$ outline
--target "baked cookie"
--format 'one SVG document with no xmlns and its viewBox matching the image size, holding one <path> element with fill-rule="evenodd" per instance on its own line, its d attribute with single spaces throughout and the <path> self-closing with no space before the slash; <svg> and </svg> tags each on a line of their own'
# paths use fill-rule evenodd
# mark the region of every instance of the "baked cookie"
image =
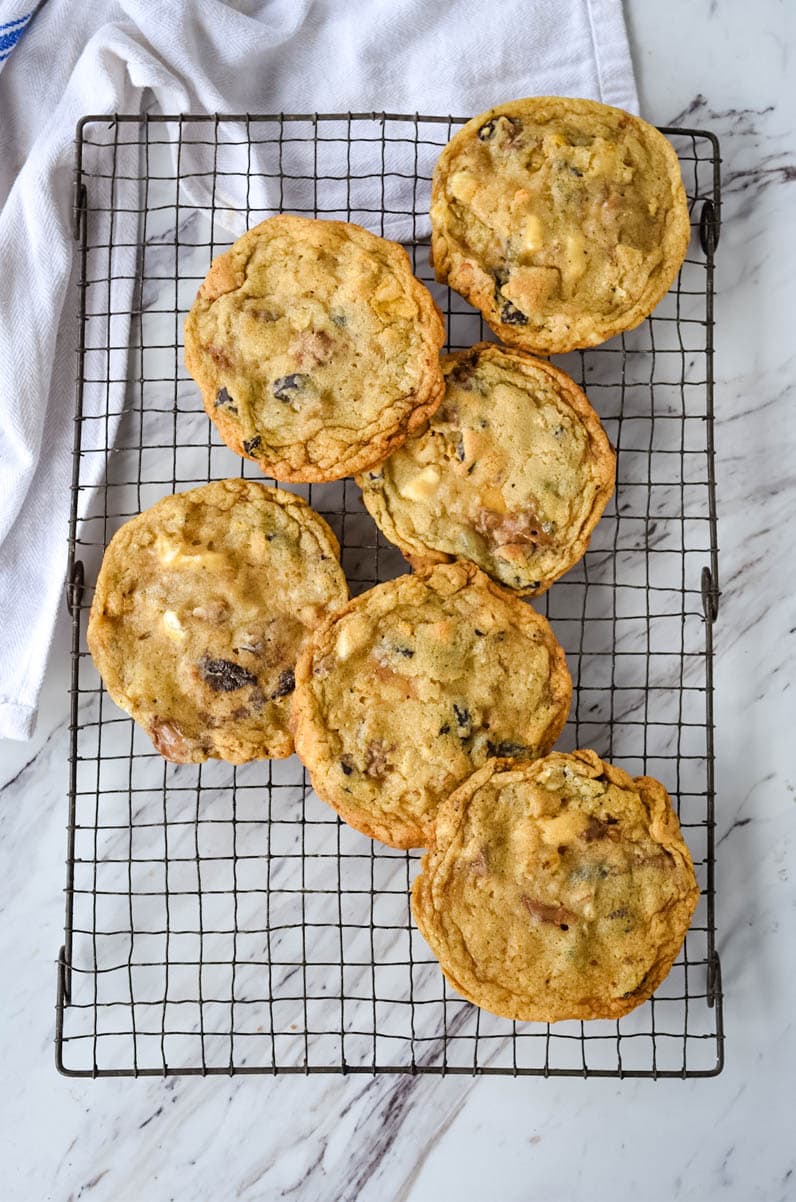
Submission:
<svg viewBox="0 0 796 1202">
<path fill-rule="evenodd" d="M 449 142 L 436 164 L 432 189 L 432 257 L 437 276 L 478 307 L 493 330 L 505 342 L 542 355 L 593 346 L 640 323 L 667 292 L 684 259 L 690 237 L 689 216 L 678 160 L 672 146 L 653 126 L 621 110 L 585 99 L 536 97 L 500 105 L 468 122 Z"/>
<path fill-rule="evenodd" d="M 354 828 L 393 847 L 426 846 L 438 803 L 489 756 L 497 754 L 537 757 L 548 751 L 564 726 L 571 701 L 571 682 L 563 652 L 545 618 L 493 583 L 473 565 L 459 562 L 383 583 L 350 602 L 309 640 L 297 663 L 293 713 L 295 748 L 310 772 L 314 789 Z"/>
<path fill-rule="evenodd" d="M 213 263 L 185 323 L 185 364 L 201 390 L 206 411 L 229 448 L 257 463 L 264 473 L 285 481 L 325 481 L 340 478 L 380 462 L 436 409 L 444 388 L 437 355 L 444 341 L 444 322 L 428 290 L 414 277 L 404 249 L 356 225 L 283 214 L 252 228 Z"/>
<path fill-rule="evenodd" d="M 119 528 L 105 551 L 89 619 L 87 644 L 111 698 L 145 728 L 163 757 L 180 763 L 219 758 L 236 764 L 259 758 L 290 756 L 294 748 L 288 725 L 296 656 L 308 633 L 349 598 L 340 562 L 337 540 L 325 521 L 298 496 L 252 481 L 231 478 L 165 498 Z"/>
<path fill-rule="evenodd" d="M 576 751 L 522 764 L 508 760 L 490 760 L 439 807 L 432 846 L 413 885 L 412 905 L 415 921 L 434 952 L 450 985 L 466 998 L 500 1016 L 523 1022 L 620 1017 L 648 998 L 667 975 L 682 943 L 699 895 L 691 858 L 665 788 L 650 777 L 631 778 L 622 770 L 600 760 L 593 751 Z"/>
<path fill-rule="evenodd" d="M 540 594 L 584 555 L 593 529 L 613 491 L 616 457 L 598 418 L 583 392 L 565 373 L 523 352 L 485 343 L 443 358 L 446 398 L 430 421 L 382 464 L 357 477 L 366 506 L 386 537 L 397 544 L 413 565 L 466 558 L 504 585 L 521 594 Z"/>
</svg>

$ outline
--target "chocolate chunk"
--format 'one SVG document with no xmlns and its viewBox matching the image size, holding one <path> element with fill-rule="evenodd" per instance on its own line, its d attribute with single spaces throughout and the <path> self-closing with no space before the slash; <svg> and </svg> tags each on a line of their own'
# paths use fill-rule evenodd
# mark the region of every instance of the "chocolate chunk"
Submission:
<svg viewBox="0 0 796 1202">
<path fill-rule="evenodd" d="M 600 820 L 596 816 L 590 815 L 585 830 L 581 833 L 580 838 L 584 841 L 588 843 L 606 838 L 608 835 L 610 827 L 616 825 L 618 820 L 609 816 L 604 820 Z"/>
<path fill-rule="evenodd" d="M 464 462 L 465 458 L 465 451 L 463 437 L 459 434 L 455 448 L 455 453 L 456 459 L 460 462 Z"/>
<path fill-rule="evenodd" d="M 454 703 L 453 708 L 457 723 L 457 733 L 463 738 L 470 735 L 472 727 L 472 719 L 469 711 L 465 706 L 460 707 Z"/>
<path fill-rule="evenodd" d="M 331 336 L 323 330 L 308 329 L 303 331 L 293 340 L 288 349 L 289 353 L 294 356 L 300 367 L 311 369 L 316 366 L 328 363 L 335 353 L 337 345 L 335 338 Z"/>
<path fill-rule="evenodd" d="M 509 139 L 515 135 L 519 127 L 519 123 L 515 120 L 503 115 L 491 119 L 479 128 L 477 137 L 483 142 L 487 142 L 492 140 L 498 130 L 503 127 L 508 135 Z"/>
<path fill-rule="evenodd" d="M 257 677 L 242 666 L 229 660 L 204 657 L 199 664 L 199 669 L 203 679 L 216 692 L 231 692 L 249 685 L 257 685 Z"/>
<path fill-rule="evenodd" d="M 449 723 L 445 723 L 439 728 L 438 735 L 444 735 L 449 733 L 451 728 Z"/>
<path fill-rule="evenodd" d="M 479 361 L 479 352 L 472 352 L 464 358 L 460 359 L 447 375 L 447 380 L 455 383 L 461 386 L 465 385 L 470 381 L 477 369 Z"/>
<path fill-rule="evenodd" d="M 477 628 L 474 628 L 474 634 L 479 637 L 485 637 L 485 632 Z"/>
<path fill-rule="evenodd" d="M 341 328 L 347 326 L 347 318 L 345 314 L 337 312 L 331 315 L 333 323 Z"/>
<path fill-rule="evenodd" d="M 191 741 L 185 738 L 181 729 L 177 723 L 156 718 L 152 723 L 149 729 L 149 733 L 155 747 L 161 756 L 173 763 L 186 763 L 190 761 L 192 747 Z"/>
<path fill-rule="evenodd" d="M 528 746 L 521 743 L 510 741 L 503 741 L 496 743 L 489 741 L 487 743 L 487 753 L 489 756 L 510 757 L 522 755 L 526 755 L 531 751 Z"/>
<path fill-rule="evenodd" d="M 405 658 L 412 658 L 415 653 L 413 649 L 407 647 L 399 646 L 395 646 L 394 649 L 395 653 Z"/>
<path fill-rule="evenodd" d="M 491 543 L 496 546 L 527 544 L 533 546 L 550 545 L 553 523 L 548 521 L 542 521 L 530 511 L 500 514 L 488 509 L 483 509 L 477 515 L 474 522 L 474 528 L 480 534 L 488 538 Z"/>
<path fill-rule="evenodd" d="M 226 388 L 222 387 L 218 392 L 215 402 L 215 408 L 223 408 L 232 414 L 237 415 L 238 411 L 236 404 L 230 396 Z"/>
<path fill-rule="evenodd" d="M 295 677 L 293 669 L 285 669 L 280 674 L 276 690 L 270 696 L 270 700 L 274 700 L 291 694 L 295 689 Z"/>
<path fill-rule="evenodd" d="M 491 272 L 495 281 L 495 290 L 496 296 L 508 281 L 510 272 L 505 268 L 496 268 Z"/>
<path fill-rule="evenodd" d="M 293 373 L 293 374 L 275 379 L 273 383 L 272 389 L 274 397 L 278 400 L 287 403 L 294 399 L 294 394 L 303 390 L 309 381 L 309 377 L 300 373 Z"/>
<path fill-rule="evenodd" d="M 243 441 L 243 447 L 245 454 L 250 455 L 254 453 L 261 445 L 261 437 L 258 435 L 251 439 Z"/>
<path fill-rule="evenodd" d="M 515 325 L 524 325 L 528 324 L 528 317 L 520 310 L 508 300 L 504 300 L 501 310 L 501 320 L 504 324 Z"/>
<path fill-rule="evenodd" d="M 229 369 L 232 365 L 230 360 L 224 348 L 218 347 L 211 344 L 207 344 L 205 349 L 213 360 L 219 367 Z"/>
<path fill-rule="evenodd" d="M 350 776 L 354 772 L 354 768 L 347 758 L 340 759 L 340 767 L 345 776 Z"/>
<path fill-rule="evenodd" d="M 523 894 L 522 902 L 532 917 L 538 921 L 563 926 L 570 920 L 575 917 L 565 906 L 550 904 L 535 900 Z"/>
</svg>

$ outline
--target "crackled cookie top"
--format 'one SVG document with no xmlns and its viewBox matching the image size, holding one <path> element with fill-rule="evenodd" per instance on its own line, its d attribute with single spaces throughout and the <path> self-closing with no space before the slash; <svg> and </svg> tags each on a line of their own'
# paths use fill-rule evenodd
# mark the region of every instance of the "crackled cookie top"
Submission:
<svg viewBox="0 0 796 1202">
<path fill-rule="evenodd" d="M 288 723 L 296 657 L 308 633 L 348 599 L 347 585 L 339 563 L 337 541 L 326 523 L 300 497 L 256 482 L 231 478 L 164 499 L 120 528 L 107 547 L 98 579 L 88 627 L 89 649 L 111 697 L 146 729 L 160 754 L 175 762 L 201 762 L 212 757 L 239 763 L 259 758 L 288 756 L 294 751 Z"/>
<path fill-rule="evenodd" d="M 620 1017 L 648 998 L 664 979 L 680 949 L 699 895 L 691 858 L 665 788 L 652 778 L 633 778 L 586 750 L 567 754 L 554 753 L 533 763 L 492 760 L 468 780 L 438 809 L 433 846 L 422 860 L 422 872 L 413 885 L 413 915 L 454 990 L 484 1008 L 510 1019 L 544 1021 Z"/>
<path fill-rule="evenodd" d="M 226 443 L 236 452 L 255 461 L 266 474 L 285 481 L 319 481 L 336 479 L 378 463 L 436 408 L 444 389 L 437 356 L 444 340 L 443 321 L 429 292 L 413 275 L 404 249 L 354 224 L 279 215 L 251 229 L 213 263 L 185 324 L 186 365 L 201 389 L 206 410 Z"/>
<path fill-rule="evenodd" d="M 308 643 L 297 665 L 293 706 L 296 749 L 309 770 L 315 791 L 357 829 L 395 847 L 424 846 L 438 803 L 490 755 L 535 757 L 549 750 L 564 725 L 570 705 L 571 683 L 564 656 L 546 620 L 528 605 L 497 586 L 472 565 L 459 562 L 381 584 L 352 601 Z"/>
<path fill-rule="evenodd" d="M 685 256 L 689 238 L 689 216 L 677 157 L 671 145 L 653 126 L 623 111 L 588 100 L 540 97 L 501 104 L 467 123 L 451 140 L 436 163 L 432 191 L 432 256 L 437 275 L 480 309 L 495 332 L 506 343 L 545 354 L 592 346 L 639 324 L 668 290 Z"/>
<path fill-rule="evenodd" d="M 413 563 L 448 561 L 456 557 L 469 559 L 505 586 L 524 594 L 540 593 L 584 555 L 590 535 L 613 490 L 615 456 L 598 418 L 582 391 L 566 374 L 524 353 L 488 343 L 442 358 L 446 385 L 445 400 L 430 421 L 382 464 L 358 477 L 366 506 L 387 537 L 397 544 Z"/>
</svg>

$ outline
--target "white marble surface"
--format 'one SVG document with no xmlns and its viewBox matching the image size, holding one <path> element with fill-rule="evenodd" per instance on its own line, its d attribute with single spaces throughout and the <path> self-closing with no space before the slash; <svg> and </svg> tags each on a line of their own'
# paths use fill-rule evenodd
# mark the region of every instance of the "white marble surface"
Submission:
<svg viewBox="0 0 796 1202">
<path fill-rule="evenodd" d="M 65 801 L 67 621 L 61 617 L 35 740 L 0 747 L 1 928 L 2 1197 L 10 1202 L 79 1199 L 199 1202 L 203 1199 L 383 1199 L 525 1202 L 559 1199 L 731 1199 L 746 1202 L 796 1197 L 792 1104 L 796 1054 L 794 1007 L 796 777 L 788 759 L 796 574 L 789 544 L 794 493 L 793 350 L 789 298 L 796 266 L 791 193 L 796 178 L 795 103 L 788 67 L 794 44 L 794 5 L 765 0 L 757 4 L 679 0 L 662 5 L 630 0 L 629 19 L 644 114 L 654 121 L 715 129 L 722 141 L 725 212 L 717 265 L 717 428 L 722 600 L 717 626 L 718 936 L 724 976 L 727 1065 L 721 1077 L 705 1081 L 590 1081 L 412 1078 L 77 1081 L 60 1078 L 52 1066 L 54 955 L 61 942 Z"/>
</svg>

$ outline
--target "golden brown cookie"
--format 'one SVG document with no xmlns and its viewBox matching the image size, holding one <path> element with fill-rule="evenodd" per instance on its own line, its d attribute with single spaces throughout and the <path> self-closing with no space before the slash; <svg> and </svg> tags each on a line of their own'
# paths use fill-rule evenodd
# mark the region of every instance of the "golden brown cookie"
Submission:
<svg viewBox="0 0 796 1202">
<path fill-rule="evenodd" d="M 633 778 L 588 750 L 554 754 L 531 763 L 491 759 L 438 808 L 433 845 L 423 859 L 421 875 L 413 883 L 412 914 L 454 990 L 497 1015 L 523 1022 L 620 1017 L 650 997 L 667 974 L 680 949 L 699 896 L 692 861 L 665 788 L 651 777 Z"/>
<path fill-rule="evenodd" d="M 497 754 L 535 757 L 548 751 L 565 724 L 571 700 L 571 682 L 563 652 L 545 618 L 492 582 L 473 565 L 459 562 L 383 583 L 350 602 L 308 642 L 297 664 L 293 712 L 295 748 L 310 772 L 315 792 L 358 830 L 393 847 L 426 846 L 437 804 L 489 756 Z"/>
<path fill-rule="evenodd" d="M 445 339 L 442 318 L 428 290 L 413 276 L 407 255 L 400 245 L 383 239 L 356 225 L 282 214 L 251 229 L 213 263 L 187 319 L 185 329 L 186 367 L 200 386 L 206 411 L 231 450 L 256 462 L 265 473 L 283 481 L 328 481 L 363 470 L 384 458 L 436 409 L 444 389 L 437 355 Z"/>
<path fill-rule="evenodd" d="M 478 308 L 503 342 L 544 355 L 593 346 L 638 325 L 664 296 L 681 266 L 690 239 L 689 214 L 677 156 L 667 139 L 651 125 L 623 111 L 589 100 L 536 96 L 500 105 L 469 121 L 444 148 L 434 171 L 431 208 L 433 261 L 438 280 L 446 282 Z"/>
<path fill-rule="evenodd" d="M 288 723 L 296 657 L 308 633 L 348 599 L 348 589 L 339 561 L 339 546 L 327 523 L 298 496 L 252 481 L 231 478 L 164 499 L 121 526 L 105 551 L 87 627 L 91 654 L 112 699 L 146 729 L 160 754 L 175 762 L 201 762 L 214 757 L 238 763 L 260 758 L 289 756 L 294 749 Z"/>
<path fill-rule="evenodd" d="M 442 358 L 446 387 L 445 400 L 430 421 L 382 464 L 357 477 L 366 506 L 388 539 L 397 544 L 413 565 L 463 558 L 474 562 L 496 580 L 520 594 L 540 594 L 584 555 L 593 529 L 613 491 L 616 457 L 598 418 L 583 392 L 565 373 L 520 351 L 485 343 Z"/>
</svg>

